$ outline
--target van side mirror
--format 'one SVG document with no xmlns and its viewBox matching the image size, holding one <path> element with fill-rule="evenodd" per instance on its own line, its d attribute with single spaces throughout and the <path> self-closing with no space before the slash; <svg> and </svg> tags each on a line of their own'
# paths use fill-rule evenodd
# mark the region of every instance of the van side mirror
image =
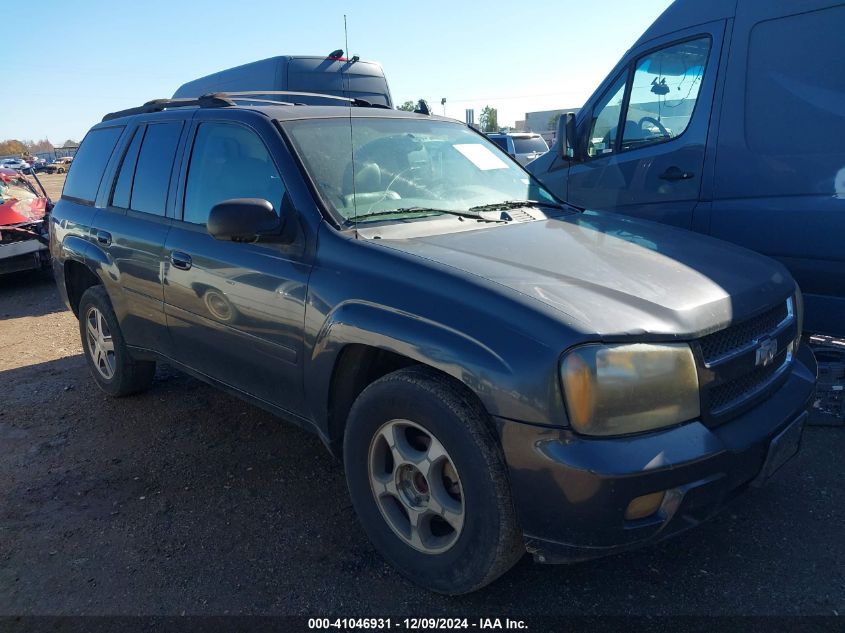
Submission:
<svg viewBox="0 0 845 633">
<path fill-rule="evenodd" d="M 561 115 L 558 119 L 557 134 L 557 139 L 560 139 L 560 153 L 562 159 L 569 160 L 574 160 L 576 155 L 575 126 L 575 114 L 570 112 Z"/>
<path fill-rule="evenodd" d="M 280 218 L 269 201 L 258 198 L 241 198 L 225 200 L 215 205 L 211 210 L 207 223 L 207 228 L 210 235 L 216 239 L 225 241 L 246 242 L 252 242 L 260 240 L 266 242 L 275 242 L 282 241 L 282 230 L 285 218 Z"/>
</svg>

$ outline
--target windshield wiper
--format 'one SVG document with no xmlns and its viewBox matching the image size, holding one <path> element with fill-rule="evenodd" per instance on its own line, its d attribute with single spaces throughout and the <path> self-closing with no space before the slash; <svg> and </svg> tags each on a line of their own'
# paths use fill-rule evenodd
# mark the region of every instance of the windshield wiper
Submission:
<svg viewBox="0 0 845 633">
<path fill-rule="evenodd" d="M 558 209 L 567 210 L 566 206 L 562 204 L 550 201 L 522 200 L 508 200 L 489 204 L 470 207 L 468 211 L 475 212 L 491 211 L 513 209 L 524 207 L 550 207 Z"/>
<path fill-rule="evenodd" d="M 477 213 L 446 209 L 415 206 L 389 210 L 379 211 L 355 216 L 355 219 L 390 216 L 408 213 L 432 215 L 435 214 L 448 214 L 464 218 L 472 219 L 484 222 L 497 223 L 506 223 L 506 220 L 495 218 L 486 218 Z"/>
</svg>

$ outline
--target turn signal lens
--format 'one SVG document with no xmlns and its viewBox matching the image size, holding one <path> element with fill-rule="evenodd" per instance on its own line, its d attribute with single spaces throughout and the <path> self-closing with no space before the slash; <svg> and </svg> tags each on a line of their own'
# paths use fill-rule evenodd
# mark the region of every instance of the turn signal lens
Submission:
<svg viewBox="0 0 845 633">
<path fill-rule="evenodd" d="M 624 516 L 626 520 L 634 520 L 646 518 L 652 515 L 658 511 L 665 497 L 665 492 L 661 491 L 641 496 L 634 499 L 629 503 Z"/>
</svg>

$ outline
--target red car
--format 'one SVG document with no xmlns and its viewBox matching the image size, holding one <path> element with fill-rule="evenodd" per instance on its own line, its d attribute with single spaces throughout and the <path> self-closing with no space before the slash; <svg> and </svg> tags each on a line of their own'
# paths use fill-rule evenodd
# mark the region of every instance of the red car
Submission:
<svg viewBox="0 0 845 633">
<path fill-rule="evenodd" d="M 0 274 L 36 269 L 40 269 L 49 263 L 48 239 L 49 221 L 49 212 L 52 207 L 52 203 L 44 191 L 40 195 L 28 179 L 15 170 L 0 168 Z"/>
</svg>

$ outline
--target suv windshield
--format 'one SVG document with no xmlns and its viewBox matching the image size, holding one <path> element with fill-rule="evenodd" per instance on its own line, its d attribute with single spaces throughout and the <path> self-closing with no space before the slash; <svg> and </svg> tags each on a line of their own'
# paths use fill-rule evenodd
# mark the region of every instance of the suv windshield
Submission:
<svg viewBox="0 0 845 633">
<path fill-rule="evenodd" d="M 548 146 L 543 138 L 539 136 L 535 136 L 533 137 L 513 137 L 515 152 L 519 154 L 529 153 L 533 152 L 544 153 L 548 151 Z"/>
<path fill-rule="evenodd" d="M 491 142 L 463 125 L 446 121 L 393 118 L 356 117 L 352 118 L 312 119 L 287 122 L 285 126 L 297 151 L 327 206 L 344 221 L 366 221 L 364 216 L 372 216 L 370 220 L 409 219 L 437 215 L 439 211 L 467 211 L 471 208 L 521 200 L 559 205 L 554 197 Z M 395 215 L 384 213 L 397 210 Z"/>
</svg>

